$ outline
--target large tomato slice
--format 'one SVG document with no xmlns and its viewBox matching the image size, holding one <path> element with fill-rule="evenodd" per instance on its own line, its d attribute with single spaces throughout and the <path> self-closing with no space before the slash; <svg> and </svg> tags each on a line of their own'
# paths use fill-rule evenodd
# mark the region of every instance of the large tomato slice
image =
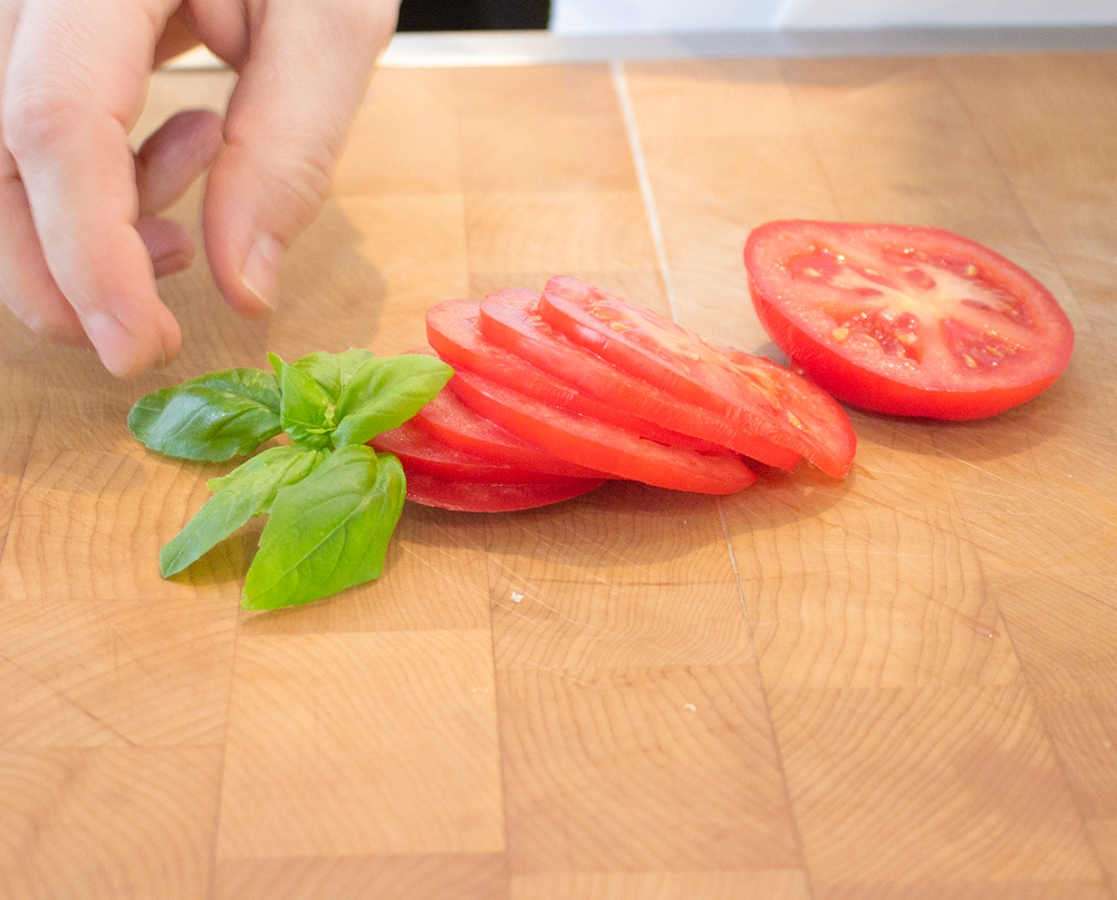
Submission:
<svg viewBox="0 0 1117 900">
<path fill-rule="evenodd" d="M 463 368 L 456 371 L 448 386 L 467 406 L 524 439 L 547 448 L 556 455 L 583 466 L 620 477 L 670 489 L 715 494 L 733 493 L 751 484 L 757 478 L 736 453 L 706 454 L 687 448 L 661 445 L 611 424 L 556 408 Z"/>
<path fill-rule="evenodd" d="M 931 227 L 806 221 L 774 221 L 758 227 L 748 236 L 744 254 L 753 302 L 763 325 L 792 362 L 841 400 L 878 412 L 959 420 L 987 417 L 1029 400 L 1048 387 L 1068 365 L 1073 345 L 1073 327 L 1052 294 L 1025 270 L 991 250 L 959 235 Z"/>
<path fill-rule="evenodd" d="M 590 395 L 614 408 L 627 409 L 640 418 L 656 422 L 671 430 L 733 449 L 763 463 L 791 470 L 801 455 L 757 435 L 737 422 L 695 404 L 686 402 L 642 379 L 633 376 L 568 338 L 544 321 L 539 314 L 540 292 L 505 290 L 488 295 L 480 306 L 480 331 L 489 340 L 555 376 L 564 379 Z"/>
<path fill-rule="evenodd" d="M 842 477 L 852 464 L 857 439 L 846 414 L 829 394 L 792 372 L 764 358 L 729 349 L 717 349 L 669 319 L 566 275 L 550 279 L 538 306 L 543 319 L 566 336 L 623 369 L 688 402 L 729 418 L 738 426 L 764 440 L 800 454 L 834 477 Z"/>
<path fill-rule="evenodd" d="M 479 329 L 480 303 L 469 300 L 447 300 L 430 307 L 426 316 L 426 329 L 429 343 L 445 361 L 456 367 L 465 367 L 491 380 L 553 406 L 612 423 L 658 443 L 685 446 L 716 453 L 720 447 L 670 430 L 633 414 L 627 407 L 601 402 L 569 382 L 534 365 L 488 340 Z"/>
<path fill-rule="evenodd" d="M 420 504 L 454 511 L 475 512 L 507 512 L 530 509 L 561 502 L 588 493 L 603 482 L 599 479 L 572 479 L 566 478 L 544 483 L 516 483 L 512 484 L 468 482 L 442 478 L 424 473 L 416 473 L 407 477 L 407 499 Z"/>
</svg>

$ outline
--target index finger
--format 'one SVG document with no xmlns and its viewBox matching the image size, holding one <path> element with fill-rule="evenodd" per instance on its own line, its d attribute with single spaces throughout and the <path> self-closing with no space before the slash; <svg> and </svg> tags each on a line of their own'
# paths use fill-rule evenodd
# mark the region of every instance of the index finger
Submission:
<svg viewBox="0 0 1117 900">
<path fill-rule="evenodd" d="M 11 48 L 2 102 L 4 140 L 17 164 L 50 275 L 76 313 L 106 367 L 116 375 L 130 376 L 177 357 L 181 339 L 177 323 L 158 297 L 150 256 L 136 228 L 138 206 L 133 157 L 127 134 L 141 111 L 157 38 L 176 5 L 175 0 L 86 0 L 78 5 L 64 0 L 40 0 L 24 5 Z"/>
</svg>

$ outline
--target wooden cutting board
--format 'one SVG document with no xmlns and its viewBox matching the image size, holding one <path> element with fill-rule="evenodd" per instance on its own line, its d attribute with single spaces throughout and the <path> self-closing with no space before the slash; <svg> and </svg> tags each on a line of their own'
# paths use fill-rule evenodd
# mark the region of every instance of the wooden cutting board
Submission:
<svg viewBox="0 0 1117 900">
<path fill-rule="evenodd" d="M 4 314 L 0 350 L 0 897 L 16 898 L 373 898 L 481 900 L 822 900 L 1112 897 L 1117 855 L 1117 367 L 1117 53 L 796 60 L 754 59 L 380 71 L 337 171 L 335 195 L 287 260 L 278 310 L 268 323 L 243 322 L 224 307 L 201 261 L 161 286 L 186 335 L 183 357 L 169 369 L 132 383 L 112 380 L 87 353 L 45 346 Z M 420 344 L 428 304 L 573 273 L 746 351 L 774 352 L 750 309 L 740 253 L 750 227 L 785 216 L 927 223 L 964 233 L 1025 265 L 1057 294 L 1077 328 L 1076 354 L 1065 376 L 1036 401 L 988 421 L 939 425 L 850 412 L 861 442 L 853 474 L 839 483 L 805 467 L 721 500 L 616 483 L 557 508 L 495 517 L 407 507 L 380 581 L 305 608 L 256 615 L 239 611 L 239 590 L 259 528 L 234 537 L 181 577 L 160 580 L 156 552 L 204 501 L 214 468 L 156 458 L 131 440 L 124 417 L 140 394 L 207 370 L 354 346 L 392 354 Z M 136 139 L 183 105 L 222 107 L 232 83 L 224 72 L 160 72 Z M 192 191 L 172 214 L 197 232 L 201 194 Z"/>
</svg>

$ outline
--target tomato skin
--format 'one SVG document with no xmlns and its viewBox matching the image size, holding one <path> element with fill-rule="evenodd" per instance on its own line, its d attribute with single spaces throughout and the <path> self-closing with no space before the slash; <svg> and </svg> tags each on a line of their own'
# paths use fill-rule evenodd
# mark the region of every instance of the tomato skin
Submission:
<svg viewBox="0 0 1117 900">
<path fill-rule="evenodd" d="M 569 462 L 532 443 L 525 441 L 468 408 L 450 390 L 443 390 L 423 407 L 410 421 L 446 446 L 490 462 L 550 475 L 572 478 L 603 478 L 604 474 Z M 406 351 L 438 357 L 438 353 L 428 346 Z"/>
<path fill-rule="evenodd" d="M 407 476 L 407 499 L 418 504 L 459 512 L 480 512 L 484 513 L 511 512 L 537 508 L 565 501 L 587 493 L 603 483 L 603 479 L 580 479 L 566 478 L 540 483 L 485 483 L 456 481 L 422 473 Z"/>
<path fill-rule="evenodd" d="M 425 474 L 449 480 L 479 483 L 501 483 L 512 484 L 554 482 L 564 477 L 481 458 L 446 445 L 418 425 L 413 418 L 395 429 L 376 435 L 371 444 L 377 451 L 394 453 L 399 459 L 408 478 L 418 474 Z"/>
<path fill-rule="evenodd" d="M 796 366 L 840 400 L 865 409 L 888 414 L 968 421 L 992 416 L 1034 398 L 1053 383 L 1068 365 L 1075 340 L 1071 323 L 1051 293 L 1025 270 L 988 248 L 953 233 L 931 227 L 791 220 L 766 223 L 750 232 L 744 252 L 750 294 L 759 319 L 772 338 Z"/>
<path fill-rule="evenodd" d="M 672 321 L 569 276 L 559 276 L 548 281 L 539 308 L 544 320 L 571 339 L 625 370 L 652 383 L 679 398 L 725 416 L 762 439 L 800 454 L 833 477 L 843 477 L 853 463 L 857 438 L 844 411 L 829 394 L 789 370 L 766 359 L 729 348 L 716 348 Z"/>
<path fill-rule="evenodd" d="M 707 455 L 685 448 L 660 445 L 613 425 L 553 407 L 464 369 L 459 369 L 447 385 L 466 405 L 520 437 L 548 448 L 556 455 L 583 466 L 619 477 L 670 489 L 715 494 L 733 493 L 753 483 L 757 477 L 736 454 Z"/>
<path fill-rule="evenodd" d="M 489 420 L 483 418 L 464 405 L 451 391 L 442 391 L 409 421 L 449 447 L 493 463 L 554 476 L 573 478 L 602 478 L 602 474 L 559 458 L 544 449 L 519 438 Z"/>
<path fill-rule="evenodd" d="M 615 408 L 628 409 L 641 418 L 659 422 L 672 431 L 688 435 L 704 442 L 706 451 L 727 447 L 765 464 L 791 471 L 800 458 L 799 454 L 737 426 L 733 421 L 695 404 L 683 401 L 642 379 L 638 379 L 573 341 L 544 321 L 539 313 L 539 292 L 507 290 L 487 295 L 480 305 L 480 331 L 489 340 L 557 377 L 567 380 L 596 399 Z"/>
</svg>

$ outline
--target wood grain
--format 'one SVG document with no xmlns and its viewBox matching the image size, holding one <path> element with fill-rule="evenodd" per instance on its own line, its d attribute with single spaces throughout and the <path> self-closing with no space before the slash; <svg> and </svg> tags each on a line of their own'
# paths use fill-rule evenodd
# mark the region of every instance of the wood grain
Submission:
<svg viewBox="0 0 1117 900">
<path fill-rule="evenodd" d="M 380 71 L 337 165 L 334 196 L 285 261 L 278 310 L 268 322 L 244 322 L 225 308 L 201 260 L 159 286 L 183 326 L 185 354 L 173 367 L 124 385 L 86 353 L 43 345 L 0 312 L 0 896 L 7 898 L 364 898 L 420 900 L 947 900 L 1113 898 L 1117 866 L 1117 474 L 1117 373 L 1108 344 L 1116 339 L 1117 54 L 1061 54 L 809 60 L 749 59 Z M 919 222 L 961 231 L 1024 264 L 1052 289 L 1072 317 L 1079 338 L 1069 371 L 1036 401 L 985 422 L 935 424 L 850 412 L 861 442 L 854 471 L 839 483 L 812 469 L 764 473 L 752 489 L 720 500 L 616 483 L 554 508 L 493 517 L 407 506 L 380 580 L 304 608 L 252 615 L 238 609 L 240 585 L 260 529 L 255 523 L 173 580 L 159 578 L 156 552 L 203 502 L 215 467 L 173 462 L 142 451 L 125 429 L 126 410 L 141 393 L 209 369 L 355 346 L 395 354 L 422 343 L 429 304 L 572 273 L 649 306 L 720 342 L 779 356 L 751 311 L 740 254 L 750 228 L 788 216 Z M 181 106 L 221 108 L 234 82 L 227 72 L 159 72 L 135 141 Z M 197 185 L 170 212 L 198 237 L 204 185 Z"/>
<path fill-rule="evenodd" d="M 489 633 L 469 630 L 355 634 L 244 636 L 238 640 L 236 680 L 231 701 L 223 780 L 223 799 L 217 849 L 218 859 L 421 853 L 487 853 L 504 849 Z"/>
<path fill-rule="evenodd" d="M 755 506 L 745 494 L 724 503 L 739 568 L 758 581 L 755 603 L 746 601 L 815 896 L 988 896 L 988 882 L 1004 882 L 1010 895 L 1101 896 L 1097 849 L 1082 834 L 1082 797 L 1065 778 L 1076 749 L 1052 726 L 1056 714 L 1037 701 L 1017 649 L 1021 642 L 1047 646 L 1052 636 L 1040 628 L 1020 637 L 1013 601 L 1022 592 L 1045 605 L 1062 600 L 1077 585 L 1044 585 L 1039 573 L 1083 556 L 1111 571 L 1115 560 L 1112 479 L 1100 473 L 1080 497 L 1073 486 L 1064 495 L 1070 516 L 1039 497 L 1053 477 L 1079 482 L 1067 468 L 1068 448 L 1093 457 L 1092 440 L 1056 423 L 1087 414 L 1073 372 L 1031 406 L 991 421 L 959 426 L 899 425 L 857 414 L 861 446 L 855 473 L 843 486 L 821 485 L 805 503 L 799 478 L 778 508 L 787 518 L 773 522 L 771 504 Z M 759 155 L 763 172 L 726 168 L 703 184 L 710 149 L 698 146 L 704 119 L 690 119 L 684 136 L 654 130 L 644 145 L 666 234 L 718 213 L 744 230 L 769 218 L 819 213 L 787 211 L 787 196 L 830 194 L 830 215 L 846 219 L 926 223 L 966 233 L 1017 259 L 1052 286 L 1089 342 L 1091 332 L 1074 294 L 1014 185 L 1019 157 L 1002 169 L 996 150 L 1018 145 L 1021 100 L 1000 107 L 1001 94 L 1042 106 L 1043 93 L 1070 87 L 1035 74 L 1025 88 L 1009 75 L 991 86 L 988 73 L 1047 68 L 1050 60 L 975 61 L 888 59 L 789 62 L 761 69 L 749 62 L 682 64 L 669 74 L 659 65 L 628 72 L 638 109 L 669 122 L 703 80 L 724 72 L 717 102 L 771 113 L 742 129 L 740 147 L 797 139 L 812 165 L 784 153 Z M 667 247 L 681 311 L 692 308 L 687 291 L 705 282 L 699 264 Z M 985 789 L 940 773 L 978 766 Z M 751 204 L 736 212 L 719 204 L 722 185 Z M 987 77 L 978 87 L 965 82 L 968 70 Z M 1022 744 L 1003 729 L 1024 724 Z M 1089 78 L 1098 61 L 1089 59 L 1082 77 Z M 982 117 L 968 105 L 980 97 Z"/>
</svg>

